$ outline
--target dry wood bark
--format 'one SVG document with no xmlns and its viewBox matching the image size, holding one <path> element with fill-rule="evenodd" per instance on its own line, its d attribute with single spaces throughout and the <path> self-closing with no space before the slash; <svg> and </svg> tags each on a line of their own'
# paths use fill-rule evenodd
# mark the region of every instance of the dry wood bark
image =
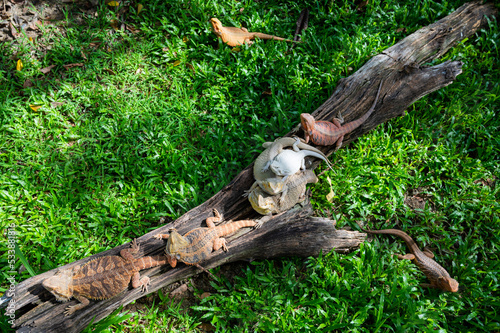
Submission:
<svg viewBox="0 0 500 333">
<path fill-rule="evenodd" d="M 466 4 L 441 20 L 419 30 L 370 60 L 354 74 L 340 81 L 332 96 L 312 114 L 318 119 L 332 119 L 340 110 L 346 122 L 359 118 L 371 106 L 380 80 L 385 80 L 379 100 L 372 116 L 360 127 L 344 138 L 345 145 L 380 124 L 403 113 L 408 106 L 423 96 L 452 83 L 461 72 L 461 61 L 446 62 L 432 67 L 419 67 L 424 63 L 437 59 L 449 49 L 465 38 L 473 34 L 487 22 L 485 18 L 497 15 L 493 5 L 474 2 Z M 202 265 L 207 268 L 212 268 L 228 262 L 285 256 L 315 256 L 321 251 L 328 252 L 332 250 L 344 252 L 357 247 L 366 234 L 343 230 L 336 230 L 332 220 L 311 217 L 312 209 L 307 203 L 304 208 L 295 208 L 266 222 L 261 229 L 253 230 L 242 230 L 229 239 L 229 250 L 226 254 L 220 250 Z M 21 282 L 17 287 L 15 297 L 17 316 L 16 325 L 19 332 L 79 332 L 95 317 L 94 322 L 100 320 L 117 308 L 143 296 L 139 289 L 127 291 L 109 300 L 95 302 L 70 317 L 64 317 L 62 313 L 67 304 L 59 304 L 41 285 L 42 281 L 56 272 L 52 270 Z M 251 186 L 253 179 L 250 165 L 218 193 L 201 205 L 191 210 L 171 224 L 162 227 L 139 238 L 141 246 L 141 255 L 159 254 L 164 250 L 165 242 L 151 238 L 156 233 L 164 233 L 173 226 L 182 234 L 196 227 L 204 226 L 205 218 L 212 216 L 212 208 L 217 208 L 227 219 L 238 220 L 258 217 L 244 197 L 242 192 Z M 180 264 L 178 268 L 160 267 L 141 272 L 151 277 L 150 293 L 164 286 L 197 273 L 197 269 Z M 124 245 L 64 266 L 69 268 L 103 255 L 115 255 L 129 244 Z M 322 147 L 326 154 L 333 152 L 333 147 Z M 38 303 L 38 307 L 28 312 Z"/>
</svg>

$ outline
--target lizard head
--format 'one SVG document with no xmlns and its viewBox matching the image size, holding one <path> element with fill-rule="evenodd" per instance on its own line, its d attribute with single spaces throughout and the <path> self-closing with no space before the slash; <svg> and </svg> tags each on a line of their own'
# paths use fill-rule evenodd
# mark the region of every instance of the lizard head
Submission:
<svg viewBox="0 0 500 333">
<path fill-rule="evenodd" d="M 274 178 L 269 178 L 265 180 L 258 182 L 259 186 L 268 193 L 273 195 L 281 193 L 284 189 L 285 185 L 285 181 L 284 183 L 281 178 L 276 177 Z"/>
<path fill-rule="evenodd" d="M 169 263 L 172 268 L 175 268 L 177 264 L 177 257 L 181 257 L 178 255 L 172 255 L 167 253 L 166 255 L 168 263 Z"/>
<path fill-rule="evenodd" d="M 273 212 L 277 211 L 277 209 L 275 201 L 274 201 L 272 196 L 264 197 L 261 194 L 261 190 L 256 190 L 252 191 L 249 195 L 248 198 L 254 210 L 258 212 L 259 214 L 263 215 L 267 215 L 272 213 Z"/>
<path fill-rule="evenodd" d="M 457 292 L 459 288 L 459 283 L 454 279 L 450 277 L 439 277 L 438 280 L 438 287 L 443 290 L 451 292 Z"/>
<path fill-rule="evenodd" d="M 314 128 L 315 120 L 310 114 L 306 113 L 302 113 L 300 116 L 301 120 L 301 124 L 303 129 L 305 133 L 305 142 L 308 143 L 310 137 L 312 136 Z"/>
<path fill-rule="evenodd" d="M 222 31 L 222 27 L 223 27 L 221 22 L 216 18 L 212 18 L 211 17 L 210 22 L 212 26 L 213 31 L 216 35 L 220 35 Z"/>
<path fill-rule="evenodd" d="M 303 164 L 304 158 L 299 156 L 302 153 L 291 150 L 285 150 L 273 158 L 270 164 L 269 168 L 278 176 L 285 176 L 281 181 L 286 182 L 287 177 L 294 174 L 301 168 Z"/>
<path fill-rule="evenodd" d="M 57 300 L 61 302 L 65 302 L 70 300 L 73 295 L 73 287 L 72 283 L 73 271 L 72 269 L 59 270 L 55 275 L 54 275 L 46 279 L 42 282 L 43 287 L 54 295 Z"/>
<path fill-rule="evenodd" d="M 177 252 L 186 247 L 189 246 L 189 241 L 184 237 L 178 233 L 175 229 L 171 229 L 170 231 L 170 235 L 167 242 L 166 248 L 167 258 L 171 256 L 174 258 L 177 253 Z"/>
</svg>

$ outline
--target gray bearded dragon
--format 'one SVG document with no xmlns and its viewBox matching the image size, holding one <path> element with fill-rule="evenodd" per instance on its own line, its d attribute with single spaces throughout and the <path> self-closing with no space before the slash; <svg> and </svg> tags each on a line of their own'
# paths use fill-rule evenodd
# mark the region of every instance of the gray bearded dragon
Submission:
<svg viewBox="0 0 500 333">
<path fill-rule="evenodd" d="M 287 186 L 286 190 L 279 194 L 275 195 L 271 195 L 265 192 L 258 185 L 249 192 L 249 200 L 252 206 L 259 214 L 266 215 L 281 213 L 291 208 L 296 204 L 302 202 L 305 198 L 306 184 L 311 183 L 316 183 L 318 179 L 312 170 L 305 170 L 289 177 L 287 181 Z"/>
<path fill-rule="evenodd" d="M 287 184 L 287 180 L 280 176 L 277 176 L 273 171 L 269 170 L 269 166 L 276 156 L 287 150 L 283 149 L 289 147 L 293 147 L 294 151 L 304 151 L 312 153 L 306 156 L 315 156 L 325 161 L 331 169 L 332 167 L 325 155 L 319 150 L 305 143 L 298 138 L 287 137 L 277 138 L 274 142 L 267 142 L 263 144 L 265 150 L 259 155 L 254 164 L 253 173 L 256 181 L 248 191 L 246 195 L 253 190 L 256 186 L 260 186 L 262 190 L 269 194 L 274 195 L 286 191 Z"/>
</svg>

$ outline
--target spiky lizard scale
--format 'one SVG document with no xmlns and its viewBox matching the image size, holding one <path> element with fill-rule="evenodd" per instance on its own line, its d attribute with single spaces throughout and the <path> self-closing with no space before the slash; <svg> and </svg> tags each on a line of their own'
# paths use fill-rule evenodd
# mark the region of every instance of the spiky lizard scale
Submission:
<svg viewBox="0 0 500 333">
<path fill-rule="evenodd" d="M 73 276 L 73 291 L 87 298 L 98 300 L 109 298 L 127 288 L 130 278 L 134 271 L 128 268 L 124 259 L 118 256 L 106 256 L 89 262 L 80 268 Z M 121 277 L 126 275 L 127 279 Z"/>
<path fill-rule="evenodd" d="M 168 239 L 166 248 L 167 258 L 169 263 L 172 267 L 176 267 L 178 261 L 184 262 L 185 264 L 194 265 L 210 274 L 211 273 L 198 264 L 205 260 L 211 254 L 212 250 L 216 251 L 222 247 L 224 251 L 227 251 L 226 242 L 222 237 L 234 232 L 243 227 L 252 227 L 258 224 L 252 220 L 242 220 L 215 227 L 214 222 L 222 221 L 222 217 L 216 209 L 213 209 L 215 217 L 207 218 L 206 222 L 208 227 L 202 228 L 197 228 L 190 231 L 183 236 L 178 233 L 175 229 L 171 229 L 170 234 L 158 234 L 153 237 L 160 239 Z"/>
<path fill-rule="evenodd" d="M 87 263 L 78 270 L 73 276 L 73 292 L 90 299 L 100 300 L 110 298 L 118 294 L 127 288 L 133 275 L 141 270 L 153 267 L 158 265 L 158 260 L 151 260 L 154 258 L 148 257 L 135 259 L 134 261 L 128 261 L 119 256 L 106 256 L 93 260 Z M 164 258 L 162 263 L 166 263 Z"/>
<path fill-rule="evenodd" d="M 276 195 L 271 195 L 265 192 L 259 187 L 253 188 L 250 192 L 248 198 L 254 210 L 263 215 L 274 214 L 286 211 L 291 208 L 296 204 L 302 202 L 305 198 L 306 185 L 309 183 L 316 183 L 318 179 L 312 170 L 306 170 L 295 174 L 290 177 L 287 182 L 287 189 L 283 193 Z"/>
<path fill-rule="evenodd" d="M 214 239 L 230 234 L 241 228 L 248 227 L 252 227 L 256 225 L 256 221 L 246 220 L 229 223 L 225 225 L 214 227 L 216 228 L 197 228 L 192 230 L 183 236 L 189 241 L 189 246 L 175 250 L 170 254 L 175 254 L 181 257 L 181 261 L 187 264 L 192 264 L 199 263 L 207 259 L 211 253 L 214 246 Z"/>
<path fill-rule="evenodd" d="M 213 239 L 217 236 L 217 232 L 210 228 L 198 228 L 189 232 L 184 236 L 189 242 L 190 246 L 175 250 L 170 253 L 180 255 L 181 259 L 180 260 L 187 264 L 192 264 L 201 262 L 205 260 L 211 252 L 213 245 Z"/>
<path fill-rule="evenodd" d="M 65 314 L 67 315 L 71 314 L 89 304 L 89 299 L 98 300 L 107 299 L 115 296 L 127 288 L 131 280 L 134 288 L 142 286 L 143 290 L 147 291 L 148 277 L 140 278 L 139 271 L 145 269 L 161 265 L 166 264 L 167 260 L 166 256 L 153 256 L 134 259 L 133 254 L 138 252 L 139 247 L 134 239 L 131 249 L 125 249 L 120 252 L 120 256 L 106 256 L 95 259 L 81 266 L 77 266 L 71 269 L 66 269 L 58 271 L 55 275 L 44 280 L 41 284 L 55 296 L 57 300 L 65 302 L 74 297 L 82 303 L 67 307 Z"/>
</svg>

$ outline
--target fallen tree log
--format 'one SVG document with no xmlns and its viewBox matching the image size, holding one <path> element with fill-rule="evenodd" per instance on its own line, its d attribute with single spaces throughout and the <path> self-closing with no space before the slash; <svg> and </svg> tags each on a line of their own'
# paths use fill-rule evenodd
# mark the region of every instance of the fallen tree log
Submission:
<svg viewBox="0 0 500 333">
<path fill-rule="evenodd" d="M 467 3 L 453 13 L 439 21 L 421 29 L 371 59 L 353 75 L 340 81 L 332 96 L 312 114 L 316 119 L 331 120 L 340 110 L 346 122 L 359 118 L 372 104 L 380 81 L 384 80 L 379 100 L 371 117 L 361 126 L 344 138 L 345 145 L 378 125 L 403 113 L 408 106 L 423 96 L 452 83 L 461 72 L 460 61 L 446 62 L 430 67 L 419 67 L 424 63 L 436 59 L 463 39 L 473 34 L 486 23 L 486 18 L 497 14 L 493 4 Z M 312 256 L 333 250 L 340 252 L 345 252 L 357 247 L 366 235 L 357 232 L 335 229 L 335 223 L 327 219 L 311 217 L 313 211 L 307 202 L 304 208 L 296 208 L 275 217 L 256 230 L 242 230 L 228 239 L 229 252 L 217 251 L 202 265 L 207 268 L 212 268 L 228 262 L 286 256 Z M 59 303 L 42 287 L 41 282 L 54 274 L 55 269 L 25 280 L 18 285 L 13 299 L 17 313 L 16 327 L 19 332 L 79 332 L 92 321 L 97 322 L 119 307 L 143 296 L 139 289 L 128 290 L 111 299 L 95 302 L 69 317 L 64 317 L 63 312 L 68 305 Z M 139 255 L 151 255 L 163 253 L 165 242 L 151 238 L 154 234 L 167 232 L 173 226 L 182 234 L 194 228 L 203 226 L 206 218 L 212 216 L 212 209 L 216 208 L 229 220 L 256 218 L 256 214 L 242 194 L 253 182 L 251 164 L 218 193 L 201 205 L 191 210 L 173 222 L 138 238 L 141 248 Z M 151 277 L 150 293 L 169 284 L 198 273 L 197 267 L 180 265 L 174 269 L 166 266 L 154 268 L 140 273 Z M 100 256 L 115 255 L 129 244 L 118 247 L 64 266 L 65 269 L 85 263 Z M 326 154 L 333 153 L 333 147 L 320 147 Z M 5 297 L 1 301 L 5 306 L 9 300 Z"/>
</svg>

